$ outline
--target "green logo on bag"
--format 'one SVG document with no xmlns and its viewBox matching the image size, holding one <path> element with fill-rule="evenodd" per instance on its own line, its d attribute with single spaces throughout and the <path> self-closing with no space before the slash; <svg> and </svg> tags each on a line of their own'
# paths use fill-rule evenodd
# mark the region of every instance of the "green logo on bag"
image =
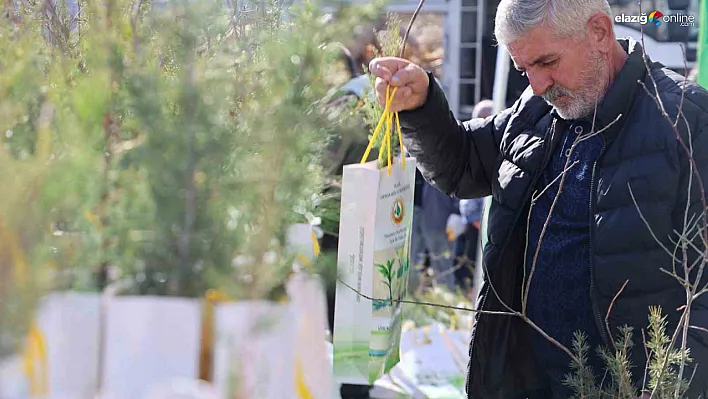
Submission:
<svg viewBox="0 0 708 399">
<path fill-rule="evenodd" d="M 404 204 L 402 199 L 396 199 L 393 206 L 391 214 L 391 218 L 394 223 L 394 224 L 398 225 L 399 224 L 403 221 L 404 215 Z"/>
</svg>

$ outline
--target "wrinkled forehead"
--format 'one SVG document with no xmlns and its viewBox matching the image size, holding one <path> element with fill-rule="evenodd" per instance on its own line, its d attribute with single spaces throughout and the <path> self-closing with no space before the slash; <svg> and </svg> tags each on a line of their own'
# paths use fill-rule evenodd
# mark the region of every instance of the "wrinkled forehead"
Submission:
<svg viewBox="0 0 708 399">
<path fill-rule="evenodd" d="M 541 62 L 546 62 L 566 51 L 569 41 L 565 38 L 559 37 L 553 29 L 544 25 L 530 29 L 527 33 L 508 45 L 508 49 L 514 64 L 517 69 L 523 69 Z"/>
</svg>

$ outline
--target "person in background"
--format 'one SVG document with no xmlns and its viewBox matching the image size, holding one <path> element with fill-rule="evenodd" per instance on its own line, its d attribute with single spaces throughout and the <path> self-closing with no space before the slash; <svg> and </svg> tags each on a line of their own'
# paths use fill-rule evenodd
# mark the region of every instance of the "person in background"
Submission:
<svg viewBox="0 0 708 399">
<path fill-rule="evenodd" d="M 494 114 L 494 104 L 492 100 L 486 99 L 477 103 L 473 109 L 471 117 L 474 118 L 486 118 Z"/>
<path fill-rule="evenodd" d="M 422 179 L 416 187 L 419 192 L 419 204 L 414 210 L 410 257 L 412 265 L 418 270 L 427 251 L 429 265 L 432 270 L 434 282 L 452 291 L 456 290 L 456 284 L 454 271 L 452 264 L 455 240 L 464 233 L 465 224 L 459 210 L 459 200 L 444 194 Z M 420 286 L 409 286 L 411 291 L 418 291 L 424 287 Z M 409 281 L 418 281 L 412 274 Z"/>
<path fill-rule="evenodd" d="M 416 169 L 415 180 L 413 220 L 409 252 L 410 256 L 410 268 L 408 284 L 408 293 L 415 293 L 418 289 L 421 283 L 421 276 L 430 265 L 428 252 L 425 248 L 422 227 L 423 225 L 421 221 L 423 212 L 422 203 L 422 191 L 424 183 L 424 179 L 420 171 Z"/>
<path fill-rule="evenodd" d="M 476 264 L 479 239 L 479 233 L 484 205 L 484 199 L 466 199 L 459 202 L 459 208 L 464 224 L 464 233 L 455 241 L 455 274 L 458 284 L 466 296 L 471 298 L 473 282 Z"/>
<path fill-rule="evenodd" d="M 455 274 L 458 284 L 464 293 L 468 296 L 472 294 L 472 281 L 476 264 L 479 241 L 479 234 L 483 212 L 484 203 L 484 199 L 479 198 L 477 199 L 463 199 L 459 201 L 459 207 L 460 213 L 466 225 L 464 234 L 459 237 L 455 244 Z M 473 108 L 471 118 L 486 118 L 493 115 L 494 105 L 493 101 L 489 100 L 482 100 Z"/>
</svg>

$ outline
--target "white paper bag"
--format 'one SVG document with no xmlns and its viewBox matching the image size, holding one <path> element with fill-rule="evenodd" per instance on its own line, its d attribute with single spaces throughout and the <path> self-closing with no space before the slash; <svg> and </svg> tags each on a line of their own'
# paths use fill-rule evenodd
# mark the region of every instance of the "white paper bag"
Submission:
<svg viewBox="0 0 708 399">
<path fill-rule="evenodd" d="M 0 358 L 0 399 L 25 399 L 29 397 L 29 387 L 26 380 L 26 377 L 23 371 L 21 356 L 14 356 L 6 358 Z"/>
<path fill-rule="evenodd" d="M 34 348 L 23 348 L 23 352 L 12 358 L 0 363 L 0 399 L 26 399 L 32 396 L 31 390 L 32 380 L 43 393 L 42 397 L 49 399 L 76 399 L 93 398 L 96 394 L 98 386 L 99 354 L 100 296 L 94 293 L 59 292 L 49 294 L 40 300 L 37 310 L 32 334 L 35 339 L 28 341 L 25 345 L 34 345 Z M 34 350 L 30 370 L 25 369 L 26 350 Z M 40 349 L 35 345 L 41 345 L 44 356 L 40 355 Z"/>
<path fill-rule="evenodd" d="M 215 325 L 216 339 L 214 353 L 214 384 L 221 399 L 226 397 L 272 399 L 332 399 L 333 384 L 332 371 L 326 340 L 326 299 L 321 279 L 303 273 L 296 273 L 286 284 L 289 302 L 277 303 L 266 301 L 247 301 L 232 303 L 221 303 L 216 306 Z"/>
<path fill-rule="evenodd" d="M 211 385 L 203 381 L 194 379 L 184 378 L 177 378 L 153 386 L 149 389 L 147 394 L 141 399 L 220 399 Z"/>
<path fill-rule="evenodd" d="M 333 382 L 325 332 L 328 327 L 326 301 L 324 289 L 320 279 L 304 274 L 295 274 L 287 284 L 287 291 L 299 325 L 296 339 L 294 395 L 293 399 L 332 399 Z M 298 395 L 306 397 L 299 398 Z M 301 392 L 303 390 L 308 393 Z"/>
<path fill-rule="evenodd" d="M 100 310 L 100 295 L 96 293 L 61 292 L 50 294 L 42 300 L 38 314 L 37 323 L 46 343 L 48 374 L 48 392 L 50 398 L 90 398 L 96 395 L 99 380 Z"/>
<path fill-rule="evenodd" d="M 194 299 L 167 297 L 118 297 L 110 299 L 107 309 L 105 352 L 104 356 L 103 389 L 105 398 L 116 399 L 143 398 L 150 388 L 166 381 L 181 377 L 194 378 L 198 377 L 198 368 L 200 344 L 201 304 L 199 300 Z"/>
<path fill-rule="evenodd" d="M 322 234 L 321 229 L 310 224 L 302 223 L 290 225 L 286 232 L 286 250 L 289 255 L 295 256 L 294 270 L 299 271 L 307 268 L 313 264 L 320 251 L 318 239 Z"/>
<path fill-rule="evenodd" d="M 220 304 L 216 307 L 215 326 L 216 339 L 214 351 L 214 385 L 220 398 L 242 398 L 275 399 L 280 398 L 297 399 L 293 394 L 295 377 L 295 350 L 297 338 L 298 324 L 292 307 L 288 304 L 281 304 L 265 301 L 243 301 L 241 302 Z"/>
<path fill-rule="evenodd" d="M 399 361 L 398 345 L 401 331 L 401 304 L 395 302 L 405 295 L 409 269 L 409 247 L 412 219 L 416 164 L 414 158 L 405 158 L 405 165 L 397 158 L 391 166 L 390 175 L 386 167 L 379 169 L 377 161 L 344 166 L 343 173 L 338 256 L 338 277 L 350 287 L 337 283 L 333 342 L 334 346 L 334 373 L 337 383 L 360 384 L 371 384 Z M 357 293 L 377 299 L 373 303 Z"/>
<path fill-rule="evenodd" d="M 399 386 L 404 387 L 414 398 L 437 399 L 461 399 L 466 398 L 464 387 L 468 357 L 469 331 L 451 331 L 446 329 L 440 324 L 405 332 L 401 341 L 402 355 L 400 363 L 393 368 L 389 375 L 390 379 Z"/>
</svg>

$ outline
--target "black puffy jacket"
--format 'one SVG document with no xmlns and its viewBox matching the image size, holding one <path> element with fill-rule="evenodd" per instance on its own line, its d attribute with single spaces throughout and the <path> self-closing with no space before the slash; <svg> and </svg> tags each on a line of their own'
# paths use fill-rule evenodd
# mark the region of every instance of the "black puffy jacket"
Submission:
<svg viewBox="0 0 708 399">
<path fill-rule="evenodd" d="M 633 375 L 641 379 L 646 361 L 640 331 L 647 328 L 649 307 L 659 305 L 668 317 L 668 332 L 673 334 L 681 313 L 678 309 L 687 302 L 685 291 L 677 281 L 659 269 L 672 270 L 672 258 L 663 247 L 674 249 L 670 237 L 676 238 L 674 231 L 683 231 L 686 203 L 690 201 L 689 218 L 702 212 L 701 194 L 694 174 L 690 197 L 687 191 L 689 176 L 689 159 L 672 126 L 659 111 L 657 103 L 645 90 L 654 92 L 653 77 L 667 113 L 674 121 L 681 103 L 684 116 L 678 126 L 683 142 L 693 147 L 693 157 L 708 191 L 708 92 L 689 82 L 682 97 L 683 77 L 656 63 L 645 64 L 640 44 L 630 39 L 620 39 L 629 57 L 597 110 L 596 130 L 603 129 L 604 149 L 592 172 L 590 206 L 591 297 L 597 324 L 606 345 L 610 345 L 605 319 L 610 303 L 625 281 L 630 280 L 613 305 L 608 321 L 613 335 L 625 324 L 634 328 L 637 346 L 632 352 Z M 484 247 L 485 281 L 477 306 L 487 311 L 505 311 L 498 298 L 518 311 L 520 304 L 527 217 L 535 182 L 570 123 L 558 117 L 544 100 L 527 90 L 514 106 L 490 118 L 459 123 L 450 111 L 442 89 L 431 80 L 428 97 L 423 107 L 400 113 L 405 143 L 426 178 L 443 192 L 462 198 L 493 197 L 489 220 L 489 243 Z M 477 322 L 471 344 L 467 388 L 468 398 L 530 398 L 546 386 L 530 347 L 530 327 L 519 317 L 477 314 Z M 708 333 L 691 328 L 688 343 L 697 368 L 688 397 L 708 396 Z M 708 296 L 703 296 L 692 305 L 691 325 L 708 328 Z M 694 260 L 698 252 L 689 249 L 689 257 Z M 697 241 L 698 250 L 706 247 Z M 693 369 L 684 374 L 689 379 Z"/>
</svg>

